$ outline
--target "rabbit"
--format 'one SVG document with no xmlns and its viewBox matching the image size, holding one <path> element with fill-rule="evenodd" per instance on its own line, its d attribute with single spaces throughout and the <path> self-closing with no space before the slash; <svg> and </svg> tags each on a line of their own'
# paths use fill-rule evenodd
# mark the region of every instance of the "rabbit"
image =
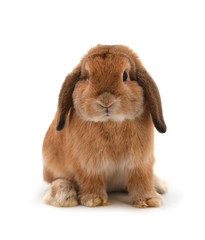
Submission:
<svg viewBox="0 0 205 240">
<path fill-rule="evenodd" d="M 51 184 L 44 197 L 44 202 L 53 206 L 66 207 L 75 206 L 79 204 L 90 207 L 109 205 L 107 193 L 117 191 L 128 191 L 130 204 L 137 208 L 158 207 L 163 203 L 161 195 L 167 191 L 166 183 L 159 178 L 153 173 L 154 157 L 154 126 L 161 133 L 166 133 L 166 126 L 163 116 L 160 94 L 155 83 L 142 64 L 136 53 L 125 45 L 98 45 L 89 50 L 70 74 L 66 77 L 59 94 L 57 112 L 45 136 L 42 149 L 44 170 L 43 169 L 44 180 Z"/>
</svg>

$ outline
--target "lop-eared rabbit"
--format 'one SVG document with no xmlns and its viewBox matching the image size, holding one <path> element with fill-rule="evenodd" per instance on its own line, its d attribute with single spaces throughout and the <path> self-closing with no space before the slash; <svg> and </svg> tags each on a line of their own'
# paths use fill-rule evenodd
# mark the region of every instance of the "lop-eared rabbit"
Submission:
<svg viewBox="0 0 205 240">
<path fill-rule="evenodd" d="M 44 198 L 45 202 L 51 205 L 65 207 L 80 205 L 92 207 L 108 204 L 108 192 L 119 191 L 128 191 L 130 202 L 134 207 L 157 207 L 162 205 L 162 197 L 158 194 L 167 192 L 166 184 L 153 173 L 154 157 L 154 126 L 161 133 L 167 132 L 163 116 L 160 96 L 157 86 L 142 64 L 137 55 L 126 46 L 118 45 L 98 45 L 90 49 L 71 73 L 67 75 L 60 91 L 56 115 L 47 132 L 44 140 L 43 147 L 44 179 L 51 184 Z"/>
</svg>

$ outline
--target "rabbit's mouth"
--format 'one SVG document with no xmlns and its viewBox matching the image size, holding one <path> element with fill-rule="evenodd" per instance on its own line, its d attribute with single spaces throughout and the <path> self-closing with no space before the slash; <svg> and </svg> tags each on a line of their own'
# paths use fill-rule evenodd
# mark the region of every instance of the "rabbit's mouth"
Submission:
<svg viewBox="0 0 205 240">
<path fill-rule="evenodd" d="M 106 113 L 106 115 L 105 113 L 103 117 L 104 121 L 111 120 L 112 120 L 112 114 L 110 113 Z"/>
<path fill-rule="evenodd" d="M 110 117 L 112 114 L 110 109 L 108 108 L 107 108 L 104 110 L 104 114 L 102 114 L 106 117 Z"/>
<path fill-rule="evenodd" d="M 104 111 L 100 117 L 99 115 L 99 121 L 105 121 L 112 120 L 113 113 L 112 115 L 111 111 Z"/>
</svg>

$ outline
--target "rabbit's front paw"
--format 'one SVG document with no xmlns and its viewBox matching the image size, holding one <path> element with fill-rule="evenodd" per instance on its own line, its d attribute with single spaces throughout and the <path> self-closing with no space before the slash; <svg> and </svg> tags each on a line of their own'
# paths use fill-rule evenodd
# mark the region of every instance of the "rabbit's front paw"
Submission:
<svg viewBox="0 0 205 240">
<path fill-rule="evenodd" d="M 82 196 L 81 195 L 80 200 L 81 204 L 88 207 L 105 206 L 110 204 L 107 200 L 107 195 L 100 195 L 102 196 L 98 195 L 92 194 L 87 194 Z"/>
<path fill-rule="evenodd" d="M 160 195 L 158 194 L 155 195 L 157 196 L 145 197 L 144 198 L 142 197 L 140 198 L 135 200 L 133 203 L 133 206 L 137 208 L 155 207 L 160 207 L 162 205 L 163 201 Z"/>
</svg>

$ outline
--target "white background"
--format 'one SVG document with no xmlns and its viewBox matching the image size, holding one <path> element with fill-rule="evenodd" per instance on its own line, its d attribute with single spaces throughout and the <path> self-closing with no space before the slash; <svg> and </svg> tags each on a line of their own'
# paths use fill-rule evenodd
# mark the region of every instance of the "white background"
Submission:
<svg viewBox="0 0 205 240">
<path fill-rule="evenodd" d="M 203 84 L 205 80 L 204 62 L 205 54 L 205 18 L 203 1 L 165 1 L 134 1 L 128 0 L 76 1 L 17 1 L 1 0 L 0 5 L 0 136 L 1 143 L 0 158 L 0 240 L 15 239 L 117 239 L 200 239 L 205 239 L 204 225 L 205 203 L 204 151 L 205 133 L 205 116 L 204 112 L 205 96 L 205 89 Z M 90 48 L 98 43 L 107 44 L 123 44 L 129 46 L 137 52 L 145 66 L 155 80 L 161 93 L 164 115 L 168 128 L 167 134 L 160 134 L 156 131 L 155 151 L 156 159 L 155 172 L 168 182 L 169 192 L 164 197 L 164 204 L 161 208 L 135 209 L 129 205 L 127 195 L 123 194 L 111 194 L 110 199 L 112 205 L 107 207 L 89 208 L 80 206 L 72 208 L 56 208 L 42 204 L 42 197 L 49 186 L 42 180 L 42 169 L 41 148 L 44 135 L 55 113 L 59 91 L 64 78 L 79 61 L 81 57 Z"/>
</svg>

